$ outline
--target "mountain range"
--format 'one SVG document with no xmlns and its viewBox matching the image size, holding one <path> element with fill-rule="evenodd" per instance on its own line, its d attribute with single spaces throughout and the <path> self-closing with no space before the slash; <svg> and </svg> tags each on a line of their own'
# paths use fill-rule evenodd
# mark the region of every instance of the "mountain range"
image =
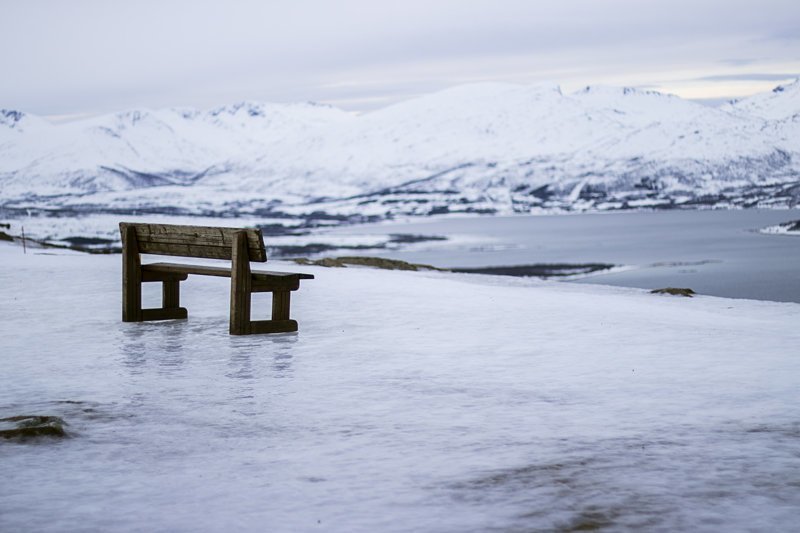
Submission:
<svg viewBox="0 0 800 533">
<path fill-rule="evenodd" d="M 491 83 L 460 86 L 359 115 L 316 103 L 280 104 L 245 102 L 209 110 L 183 108 L 132 110 L 59 124 L 20 111 L 0 110 L 0 210 L 39 208 L 88 212 L 147 212 L 229 216 L 246 215 L 343 220 L 370 220 L 396 216 L 453 213 L 517 213 L 645 208 L 794 206 L 800 198 L 800 81 L 714 108 L 671 95 L 628 88 L 590 87 L 567 95 L 556 86 L 527 86 Z"/>
</svg>

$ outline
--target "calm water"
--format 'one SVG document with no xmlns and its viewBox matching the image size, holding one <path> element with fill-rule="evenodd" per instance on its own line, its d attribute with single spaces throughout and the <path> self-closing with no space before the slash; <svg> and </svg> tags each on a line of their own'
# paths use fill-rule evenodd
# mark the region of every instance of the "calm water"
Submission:
<svg viewBox="0 0 800 533">
<path fill-rule="evenodd" d="M 377 255 L 447 267 L 505 266 L 538 263 L 578 263 L 603 262 L 632 267 L 625 271 L 592 276 L 578 282 L 648 288 L 673 287 L 689 287 L 702 294 L 738 298 L 800 302 L 800 237 L 756 233 L 760 228 L 800 218 L 800 210 L 747 210 L 743 211 L 679 211 L 442 219 L 419 223 L 387 224 L 378 226 L 340 229 L 339 233 L 407 233 L 444 235 L 451 238 L 447 243 L 425 243 L 408 249 L 369 255 Z"/>
</svg>

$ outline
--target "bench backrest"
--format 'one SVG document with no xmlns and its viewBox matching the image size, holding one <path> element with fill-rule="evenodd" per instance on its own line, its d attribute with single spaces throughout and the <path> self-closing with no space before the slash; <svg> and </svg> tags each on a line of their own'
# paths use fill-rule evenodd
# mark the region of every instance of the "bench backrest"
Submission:
<svg viewBox="0 0 800 533">
<path fill-rule="evenodd" d="M 267 257 L 261 229 L 245 228 L 210 227 L 163 224 L 143 224 L 121 222 L 120 229 L 123 239 L 123 246 L 126 246 L 126 234 L 130 226 L 134 229 L 138 253 L 232 260 L 232 249 L 235 233 L 242 231 L 246 231 L 249 261 L 266 262 Z"/>
</svg>

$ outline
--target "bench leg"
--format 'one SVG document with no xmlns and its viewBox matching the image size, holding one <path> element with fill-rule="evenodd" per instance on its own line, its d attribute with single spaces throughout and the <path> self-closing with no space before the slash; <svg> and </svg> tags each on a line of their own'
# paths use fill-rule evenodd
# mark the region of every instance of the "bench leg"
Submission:
<svg viewBox="0 0 800 533">
<path fill-rule="evenodd" d="M 134 287 L 135 291 L 134 295 L 135 299 L 134 304 L 138 314 L 138 321 L 146 321 L 180 319 L 187 319 L 188 313 L 185 308 L 180 307 L 180 281 L 187 279 L 186 275 L 179 276 L 171 275 L 166 277 L 148 272 L 142 272 L 139 283 Z M 162 306 L 158 308 L 142 309 L 141 288 L 143 282 L 162 282 Z M 127 295 L 132 293 L 132 290 L 123 290 L 124 309 L 131 298 Z"/>
<path fill-rule="evenodd" d="M 250 326 L 250 333 L 258 333 L 262 334 L 271 333 L 294 332 L 298 330 L 298 325 L 296 321 L 290 319 L 290 291 L 274 291 L 272 294 L 272 320 L 251 321 Z"/>
<path fill-rule="evenodd" d="M 174 280 L 166 280 L 162 282 L 162 307 L 166 309 L 178 308 L 180 301 L 180 281 Z"/>
<path fill-rule="evenodd" d="M 250 333 L 251 298 L 251 294 L 246 292 L 234 292 L 232 295 L 232 306 L 230 318 L 230 335 L 245 335 Z"/>
<path fill-rule="evenodd" d="M 249 264 L 247 237 L 243 230 L 235 234 L 232 247 L 231 290 L 230 326 L 230 335 L 243 335 L 257 333 L 272 333 L 297 331 L 297 323 L 289 318 L 289 307 L 290 301 L 289 290 L 272 291 L 273 297 L 272 320 L 251 321 L 251 297 L 254 289 L 252 276 Z M 263 292 L 265 288 L 257 285 L 254 291 Z"/>
<path fill-rule="evenodd" d="M 180 307 L 180 280 L 172 279 L 162 281 L 162 308 L 146 309 L 142 309 L 142 320 L 145 321 L 157 320 L 186 319 L 188 315 L 187 309 Z"/>
<path fill-rule="evenodd" d="M 290 316 L 290 291 L 276 291 L 272 293 L 272 320 L 289 320 Z"/>
<path fill-rule="evenodd" d="M 142 288 L 141 271 L 138 264 L 130 259 L 130 256 L 123 258 L 122 311 L 122 318 L 124 322 L 138 322 L 143 320 L 142 313 Z"/>
<path fill-rule="evenodd" d="M 142 320 L 142 300 L 141 281 L 133 275 L 128 275 L 123 280 L 123 288 L 122 292 L 123 306 L 123 322 L 137 322 Z"/>
<path fill-rule="evenodd" d="M 237 282 L 243 280 L 232 279 L 230 319 L 229 331 L 231 335 L 245 335 L 251 333 L 251 294 L 249 283 Z"/>
</svg>

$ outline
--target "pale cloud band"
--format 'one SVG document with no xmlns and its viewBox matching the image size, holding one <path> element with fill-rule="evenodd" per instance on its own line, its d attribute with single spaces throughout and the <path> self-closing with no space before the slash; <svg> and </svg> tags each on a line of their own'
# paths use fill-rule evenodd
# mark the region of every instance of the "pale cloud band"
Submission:
<svg viewBox="0 0 800 533">
<path fill-rule="evenodd" d="M 239 100 L 288 101 L 315 100 L 361 111 L 379 107 L 407 97 L 462 83 L 491 80 L 524 83 L 555 82 L 570 90 L 589 84 L 627 85 L 653 88 L 691 98 L 730 98 L 758 92 L 800 74 L 800 8 L 795 0 L 725 1 L 693 1 L 567 0 L 556 3 L 521 0 L 410 0 L 400 3 L 362 0 L 273 2 L 250 0 L 206 2 L 182 0 L 170 1 L 109 2 L 99 1 L 6 2 L 3 8 L 4 30 L 0 35 L 0 64 L 4 65 L 4 79 L 0 87 L 0 106 L 44 114 L 94 113 L 133 107 L 197 106 L 208 107 Z"/>
</svg>

